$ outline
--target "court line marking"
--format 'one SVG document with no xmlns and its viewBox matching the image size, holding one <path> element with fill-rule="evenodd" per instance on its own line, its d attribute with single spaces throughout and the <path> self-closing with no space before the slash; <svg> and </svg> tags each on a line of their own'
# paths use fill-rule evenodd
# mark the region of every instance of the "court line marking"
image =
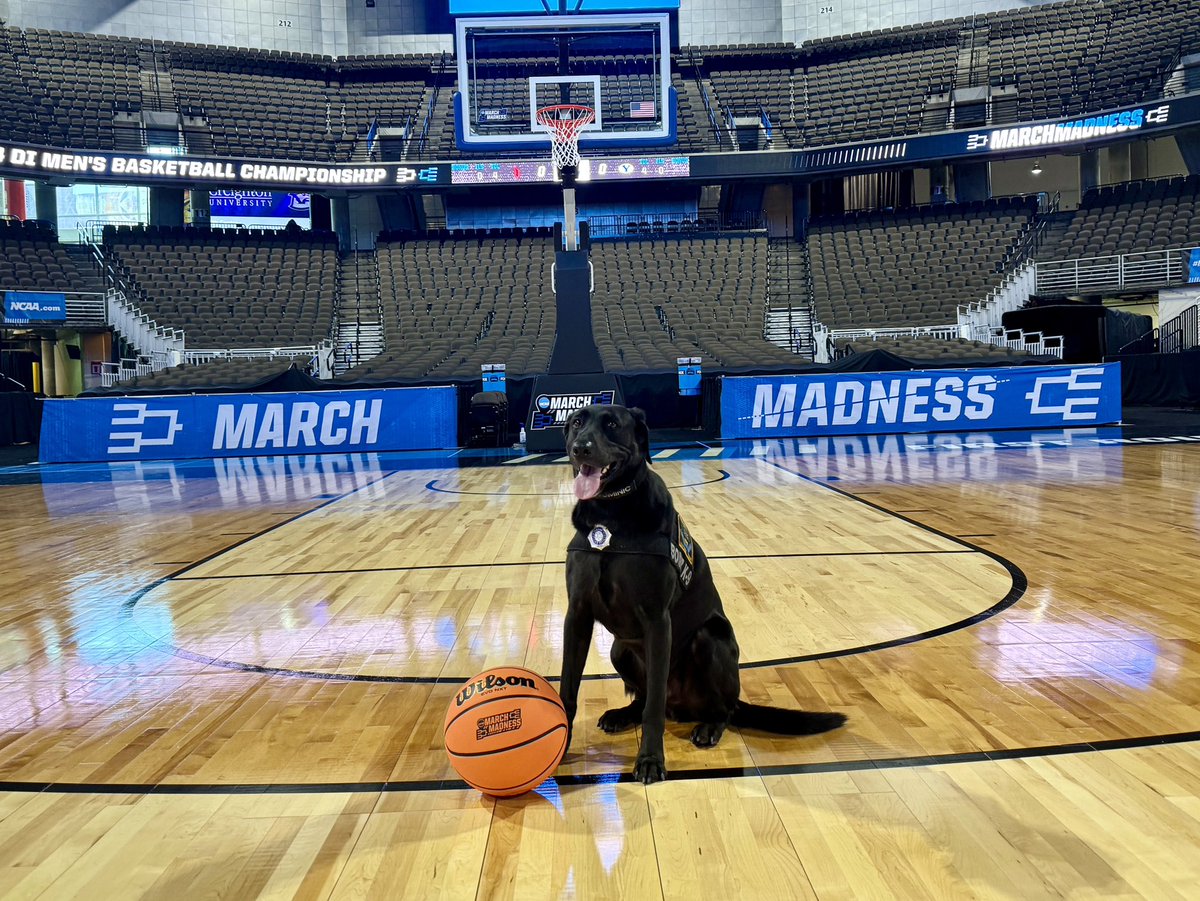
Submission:
<svg viewBox="0 0 1200 901">
<path fill-rule="evenodd" d="M 251 534 L 184 566 L 180 569 L 157 579 L 128 597 L 121 605 L 122 611 L 126 613 L 134 627 L 140 630 L 157 645 L 161 646 L 159 639 L 152 636 L 133 620 L 131 614 L 135 606 L 145 595 L 164 584 L 177 578 L 219 557 L 248 543 L 363 490 L 378 484 L 407 470 L 391 470 L 370 481 L 303 511 L 292 514 L 256 533 Z"/>
<path fill-rule="evenodd" d="M 991 607 L 958 621 L 924 632 L 857 647 L 739 664 L 739 669 L 754 669 L 853 656 L 920 642 L 975 625 L 1015 605 L 1028 589 L 1028 578 L 1017 566 L 999 555 L 932 527 L 915 521 L 821 481 L 805 476 L 774 461 L 766 461 L 770 465 L 803 480 L 835 492 L 960 546 L 969 552 L 977 552 L 999 563 L 1010 574 L 1011 586 L 1005 597 Z M 373 682 L 407 684 L 462 684 L 469 676 L 440 676 L 436 677 L 369 675 L 269 667 L 201 655 L 162 641 L 134 622 L 135 627 L 148 636 L 159 650 L 187 660 L 234 671 L 299 678 L 322 679 L 345 682 Z M 137 602 L 155 588 L 187 572 L 189 567 L 162 579 L 132 596 L 123 606 L 131 621 Z M 618 679 L 617 673 L 583 675 L 583 681 Z M 322 504 L 294 518 L 270 527 L 263 534 L 326 506 Z M 220 551 L 197 563 L 196 568 L 226 551 Z M 346 493 L 343 499 L 376 482 L 372 482 Z M 232 550 L 244 542 L 240 542 L 226 550 Z"/>
<path fill-rule="evenodd" d="M 902 636 L 853 648 L 818 651 L 808 654 L 741 663 L 740 669 L 759 669 L 772 666 L 787 666 L 802 663 L 871 653 L 921 642 L 976 625 L 1011 607 L 1021 599 L 1028 587 L 1028 579 L 1017 565 L 997 554 L 928 525 L 918 522 L 821 481 L 805 476 L 774 461 L 765 461 L 774 467 L 801 479 L 843 495 L 847 498 L 905 522 L 964 548 L 966 552 L 982 554 L 1004 567 L 1012 581 L 1007 594 L 990 607 L 963 619 L 908 636 Z M 187 660 L 234 671 L 307 679 L 327 679 L 331 681 L 369 681 L 373 683 L 393 683 L 423 685 L 461 684 L 469 677 L 421 677 L 417 675 L 375 675 L 314 671 L 310 669 L 289 669 L 285 667 L 271 667 L 199 654 L 150 636 L 159 649 Z M 166 577 L 135 595 L 125 605 L 132 620 L 133 608 L 139 600 L 159 585 L 168 582 L 187 571 L 187 567 L 182 571 Z M 587 681 L 619 678 L 617 673 L 591 673 L 582 678 Z M 198 578 L 180 578 L 179 581 L 199 581 Z M 208 563 L 211 557 L 196 564 Z M 139 630 L 149 635 L 141 626 Z"/>
<path fill-rule="evenodd" d="M 516 458 L 503 461 L 500 465 L 511 465 L 518 464 L 548 456 L 547 454 L 539 453 L 529 454 Z"/>
<path fill-rule="evenodd" d="M 682 448 L 666 448 L 651 455 L 651 460 L 661 460 L 670 458 L 679 452 Z"/>
<path fill-rule="evenodd" d="M 476 569 L 496 567 L 545 566 L 562 566 L 567 561 L 554 559 L 534 561 L 503 561 L 450 564 L 437 564 L 297 571 L 242 573 L 174 577 L 171 581 L 184 582 L 263 578 L 302 577 L 364 573 L 433 571 L 456 569 Z M 956 550 L 927 550 L 798 552 L 730 555 L 705 555 L 709 561 L 763 560 L 778 559 L 896 556 L 941 555 L 961 555 L 974 554 L 979 552 L 968 548 Z"/>
<path fill-rule="evenodd" d="M 708 448 L 702 452 L 700 456 L 704 458 L 716 457 L 720 456 L 725 452 L 726 448 L 722 447 L 717 448 Z"/>
<path fill-rule="evenodd" d="M 271 785 L 203 786 L 161 783 L 151 786 L 0 782 L 0 790 L 15 791 L 73 793 L 274 793 L 405 791 L 466 788 L 463 783 L 452 780 L 435 780 L 421 783 L 330 783 L 316 786 L 300 783 Z M 768 661 L 742 666 L 747 669 L 860 653 L 908 644 L 972 625 L 1015 605 L 1029 587 L 1024 573 L 1014 564 L 996 554 L 927 525 L 913 521 L 838 488 L 806 476 L 773 462 L 777 468 L 912 524 L 998 561 L 1010 574 L 1014 582 L 1005 598 L 989 609 L 967 619 L 917 636 L 897 639 L 858 649 L 814 655 L 789 661 Z M 133 626 L 151 639 L 151 646 L 184 659 L 203 660 L 202 656 L 163 644 L 160 640 L 150 635 L 132 618 L 136 603 L 157 587 L 233 549 L 402 472 L 394 469 L 374 480 L 277 523 L 151 583 L 128 598 L 121 607 Z M 685 771 L 676 771 L 669 778 L 727 778 L 741 775 L 762 776 L 884 768 L 888 766 L 930 765 L 940 761 L 935 757 L 917 757 L 768 767 Z M 337 681 L 375 681 L 461 684 L 464 679 L 441 677 L 420 679 L 401 677 L 362 679 L 349 674 L 306 673 L 301 671 L 273 671 L 266 667 L 238 666 L 226 668 Z M 941 761 L 1003 759 L 1036 755 L 1039 750 L 1027 748 L 944 756 Z M 599 775 L 564 777 L 559 785 L 585 785 L 600 782 L 633 782 L 631 772 Z M 1179 733 L 1187 737 L 1155 736 L 1142 739 L 1147 745 L 1194 740 L 1200 733 Z M 1107 743 L 1115 747 L 1134 747 L 1127 738 Z M 1102 743 L 1068 746 L 1082 750 L 1097 750 Z M 585 676 L 584 680 L 616 678 L 616 674 Z"/>
<path fill-rule="evenodd" d="M 736 767 L 699 768 L 668 771 L 666 781 L 736 778 L 757 778 L 938 766 L 966 763 L 993 762 L 1156 747 L 1200 741 L 1200 731 L 1182 732 L 1053 745 L 888 758 L 822 761 L 810 763 Z M 431 791 L 474 791 L 458 778 L 402 781 L 231 784 L 197 783 L 89 783 L 0 781 L 0 792 L 76 794 L 197 795 L 325 794 L 334 793 L 385 793 Z M 636 782 L 631 771 L 593 774 L 566 774 L 546 780 L 542 785 L 552 782 L 561 787 Z"/>
<path fill-rule="evenodd" d="M 562 490 L 554 493 L 542 492 L 509 492 L 487 491 L 468 491 L 440 488 L 435 485 L 442 479 L 432 479 L 424 486 L 428 490 L 439 493 L 455 495 L 509 497 L 551 497 L 560 496 L 569 498 L 571 496 L 566 487 L 568 483 L 564 481 Z M 667 486 L 669 490 L 674 490 L 700 486 L 717 483 L 731 478 L 730 474 L 724 470 L 717 470 L 720 474 L 719 478 L 671 486 Z M 569 461 L 569 457 L 564 457 L 560 462 Z"/>
</svg>

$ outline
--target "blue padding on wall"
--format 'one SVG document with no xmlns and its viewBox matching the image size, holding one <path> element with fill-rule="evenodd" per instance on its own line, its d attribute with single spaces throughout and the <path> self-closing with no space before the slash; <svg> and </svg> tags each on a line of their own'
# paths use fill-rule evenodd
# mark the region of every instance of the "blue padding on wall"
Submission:
<svg viewBox="0 0 1200 901">
<path fill-rule="evenodd" d="M 240 456 L 367 452 L 457 447 L 457 396 L 453 386 L 349 391 L 324 391 L 291 393 L 55 399 L 45 400 L 40 443 L 41 462 L 106 462 Z"/>
<path fill-rule="evenodd" d="M 721 437 L 726 438 L 757 438 L 1006 429 L 1033 429 L 1102 425 L 1121 421 L 1121 384 L 1120 363 L 1089 366 L 1025 366 L 1008 368 L 732 378 L 723 379 L 721 405 Z"/>
</svg>

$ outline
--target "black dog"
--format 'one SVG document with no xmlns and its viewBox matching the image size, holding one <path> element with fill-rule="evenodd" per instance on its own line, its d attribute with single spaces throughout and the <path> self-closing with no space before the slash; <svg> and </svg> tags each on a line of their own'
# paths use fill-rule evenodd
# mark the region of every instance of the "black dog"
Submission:
<svg viewBox="0 0 1200 901">
<path fill-rule="evenodd" d="M 606 711 L 598 723 L 609 734 L 642 724 L 642 741 L 634 769 L 635 779 L 647 784 L 666 778 L 663 739 L 666 715 L 680 722 L 697 722 L 691 737 L 697 747 L 714 747 L 729 724 L 782 734 L 816 734 L 844 724 L 843 714 L 796 711 L 755 705 L 739 700 L 738 645 L 713 581 L 708 561 L 679 518 L 663 480 L 650 470 L 649 435 L 642 410 L 595 404 L 573 413 L 566 428 L 566 445 L 574 469 L 577 503 L 571 515 L 576 534 L 569 545 L 566 566 L 568 597 L 560 691 L 570 724 L 574 722 L 579 685 L 596 620 L 615 636 L 610 658 L 633 700 L 628 706 Z"/>
</svg>

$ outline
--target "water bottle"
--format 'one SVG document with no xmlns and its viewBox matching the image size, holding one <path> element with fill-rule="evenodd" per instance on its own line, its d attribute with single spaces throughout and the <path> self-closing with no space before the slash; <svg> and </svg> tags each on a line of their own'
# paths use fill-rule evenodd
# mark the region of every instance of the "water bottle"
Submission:
<svg viewBox="0 0 1200 901">
<path fill-rule="evenodd" d="M 521 423 L 520 427 L 519 438 L 519 446 L 524 449 L 526 445 L 526 431 L 524 423 Z"/>
</svg>

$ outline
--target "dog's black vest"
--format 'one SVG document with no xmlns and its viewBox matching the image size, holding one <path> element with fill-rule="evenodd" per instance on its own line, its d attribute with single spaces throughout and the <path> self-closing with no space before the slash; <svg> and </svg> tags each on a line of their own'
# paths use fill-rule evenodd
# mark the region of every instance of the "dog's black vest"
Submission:
<svg viewBox="0 0 1200 901">
<path fill-rule="evenodd" d="M 683 589 L 689 588 L 694 577 L 695 555 L 695 543 L 678 514 L 674 513 L 670 534 L 656 533 L 649 535 L 642 533 L 627 535 L 612 531 L 602 524 L 598 524 L 587 534 L 577 531 L 568 546 L 568 552 L 648 555 L 666 557 L 673 565 Z"/>
<path fill-rule="evenodd" d="M 675 570 L 683 593 L 682 601 L 672 612 L 672 667 L 676 663 L 678 656 L 687 647 L 688 639 L 719 609 L 706 602 L 712 592 L 690 592 L 695 575 L 696 545 L 678 513 L 673 512 L 670 533 L 658 532 L 648 535 L 644 531 L 626 535 L 612 531 L 602 524 L 595 525 L 589 533 L 576 532 L 568 545 L 567 552 L 582 553 L 656 556 L 668 558 Z"/>
</svg>

